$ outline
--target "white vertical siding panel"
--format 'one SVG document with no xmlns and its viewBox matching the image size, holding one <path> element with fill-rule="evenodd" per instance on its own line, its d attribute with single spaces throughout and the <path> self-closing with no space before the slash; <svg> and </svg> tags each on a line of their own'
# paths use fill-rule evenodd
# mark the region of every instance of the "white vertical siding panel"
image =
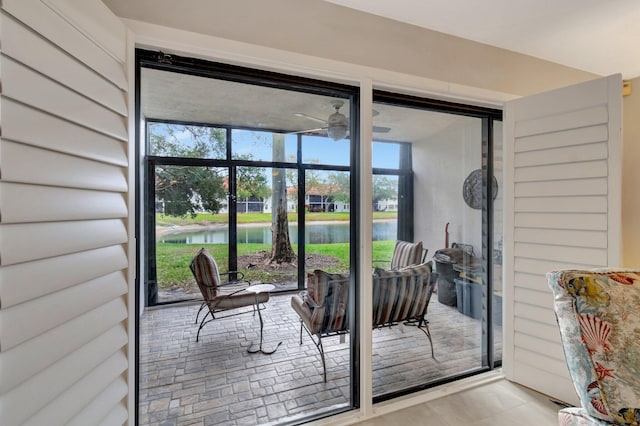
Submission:
<svg viewBox="0 0 640 426">
<path fill-rule="evenodd" d="M 580 179 L 596 177 L 606 177 L 608 173 L 608 169 L 606 161 L 602 160 L 587 162 L 578 162 L 570 164 L 556 164 L 545 166 L 525 167 L 521 167 L 515 170 L 515 182 L 549 181 L 580 178 Z"/>
<path fill-rule="evenodd" d="M 0 164 L 0 424 L 10 426 L 21 424 L 62 424 L 71 422 L 123 424 L 129 416 L 127 406 L 133 399 L 129 391 L 134 377 L 127 358 L 132 352 L 128 331 L 131 272 L 128 268 L 130 209 L 129 183 L 133 175 L 128 168 L 132 149 L 128 144 L 128 103 L 132 98 L 127 79 L 132 58 L 127 47 L 127 29 L 99 0 L 2 0 L 0 20 L 0 69 L 2 73 Z"/>
<path fill-rule="evenodd" d="M 124 320 L 127 316 L 127 307 L 122 297 L 118 297 L 57 327 L 39 335 L 9 350 L 0 352 L 0 394 L 7 392 L 43 370 L 89 342 L 98 334 L 104 333 Z"/>
<path fill-rule="evenodd" d="M 541 322 L 554 327 L 558 324 L 554 316 L 548 315 L 549 304 L 547 304 L 543 307 L 521 302 L 516 301 L 516 304 L 518 311 L 519 318 L 527 319 L 528 320 Z M 559 342 L 551 342 L 556 346 L 560 347 Z"/>
<path fill-rule="evenodd" d="M 110 386 L 127 368 L 127 360 L 123 351 L 119 351 L 81 378 L 25 422 L 25 426 L 30 425 L 36 426 L 45 424 L 66 425 L 79 409 L 85 408 L 93 411 L 94 418 L 93 422 L 105 414 L 98 398 L 112 397 Z"/>
<path fill-rule="evenodd" d="M 603 231 L 607 229 L 607 214 L 597 214 L 589 213 L 579 214 L 579 220 L 576 220 L 576 215 L 569 214 L 547 213 L 515 213 L 515 225 L 520 228 L 534 228 L 557 229 L 571 229 L 593 231 Z"/>
<path fill-rule="evenodd" d="M 519 317 L 516 317 L 514 321 L 514 330 L 523 336 L 531 336 L 546 339 L 553 341 L 559 341 L 559 333 L 557 325 L 551 325 L 546 321 L 533 321 Z M 546 310 L 547 317 L 555 318 L 552 310 Z M 544 365 L 539 366 L 543 367 Z"/>
<path fill-rule="evenodd" d="M 106 419 L 110 414 L 112 410 L 118 406 L 127 393 L 127 383 L 123 378 L 119 377 L 106 388 L 102 394 L 98 396 L 77 415 L 72 419 L 67 422 L 67 426 L 84 426 L 90 424 L 95 424 L 97 420 Z"/>
<path fill-rule="evenodd" d="M 587 269 L 596 267 L 615 266 L 620 258 L 615 246 L 619 240 L 620 187 L 617 176 L 620 165 L 619 115 L 620 76 L 614 76 L 510 102 L 506 109 L 507 129 L 512 129 L 505 143 L 508 148 L 505 160 L 506 173 L 514 177 L 512 185 L 506 192 L 506 238 L 512 237 L 506 244 L 505 267 L 508 288 L 505 292 L 506 332 L 503 363 L 508 378 L 566 401 L 575 402 L 575 393 L 568 374 L 553 310 L 553 298 L 545 277 L 545 272 L 561 269 Z M 554 381 L 553 387 L 544 382 L 544 378 Z"/>
<path fill-rule="evenodd" d="M 126 144 L 122 141 L 114 138 L 26 106 L 8 99 L 3 99 L 1 116 L 2 122 L 2 135 L 4 139 L 44 148 L 85 158 L 125 167 L 127 166 L 127 159 Z"/>
<path fill-rule="evenodd" d="M 570 262 L 575 263 L 582 262 L 586 259 L 598 264 L 607 264 L 607 250 L 603 248 L 564 247 L 556 245 L 533 244 L 520 242 L 515 242 L 515 248 L 519 256 L 535 259 L 554 259 L 563 262 Z"/>
<path fill-rule="evenodd" d="M 127 80 L 123 64 L 100 48 L 89 38 L 80 33 L 63 18 L 60 14 L 55 12 L 39 0 L 3 0 L 2 7 L 19 20 L 47 39 L 109 80 L 122 90 L 127 90 Z M 119 33 L 127 32 L 124 26 L 120 21 L 120 25 L 114 25 L 110 30 Z M 95 3 L 94 0 L 86 3 Z M 124 50 L 124 46 L 119 47 Z"/>
<path fill-rule="evenodd" d="M 512 292 L 518 287 L 541 291 L 545 291 L 547 284 L 545 275 L 542 273 L 533 274 L 535 273 L 529 273 L 518 270 L 514 275 L 513 284 L 511 287 Z"/>
<path fill-rule="evenodd" d="M 598 105 L 588 108 L 553 114 L 533 119 L 518 121 L 516 124 L 516 137 L 526 136 L 535 134 L 548 133 L 583 127 L 593 126 L 598 124 L 607 123 L 608 119 L 608 113 L 606 105 Z"/>
<path fill-rule="evenodd" d="M 122 21 L 116 16 L 101 2 L 97 4 L 85 1 L 73 0 L 43 0 L 44 3 L 56 11 L 68 22 L 85 36 L 91 40 L 119 62 L 124 63 L 126 60 L 126 53 L 122 47 L 126 41 L 126 28 Z"/>
<path fill-rule="evenodd" d="M 515 354 L 515 358 L 520 362 L 533 366 L 545 365 L 545 371 L 555 375 L 561 376 L 566 373 L 566 363 L 564 358 L 558 359 L 553 358 L 545 354 L 541 354 L 537 352 L 517 348 Z"/>
<path fill-rule="evenodd" d="M 562 345 L 558 342 L 538 338 L 530 336 L 524 337 L 521 333 L 514 337 L 515 339 L 516 346 L 529 351 L 547 355 L 550 357 L 564 362 L 564 353 Z"/>
<path fill-rule="evenodd" d="M 118 271 L 52 294 L 45 298 L 40 298 L 11 307 L 0 311 L 0 339 L 3 351 L 11 349 L 17 345 L 69 321 L 87 312 L 113 300 L 127 292 L 127 285 L 122 271 Z M 51 306 L 56 306 L 55 310 L 47 309 Z"/>
<path fill-rule="evenodd" d="M 520 302 L 524 304 L 536 306 L 548 309 L 553 308 L 552 300 L 550 301 L 548 297 L 548 293 L 542 287 L 538 290 L 534 290 L 517 287 L 516 286 L 514 294 L 514 302 Z"/>
<path fill-rule="evenodd" d="M 3 74 L 3 96 L 31 105 L 39 109 L 68 120 L 80 124 L 124 141 L 127 137 L 126 122 L 124 117 L 112 111 L 44 76 L 24 66 L 5 56 L 1 56 L 0 63 Z"/>
<path fill-rule="evenodd" d="M 581 145 L 607 141 L 608 137 L 608 129 L 606 124 L 562 130 L 556 132 L 518 138 L 518 146 L 514 147 L 517 152 L 521 152 L 562 147 L 574 145 Z"/>
<path fill-rule="evenodd" d="M 4 424 L 13 425 L 26 423 L 28 419 L 63 393 L 77 382 L 88 375 L 94 370 L 106 365 L 109 370 L 113 370 L 113 365 L 106 363 L 113 358 L 117 361 L 116 367 L 120 368 L 124 361 L 124 368 L 126 368 L 126 358 L 121 348 L 126 344 L 127 336 L 124 326 L 120 324 L 90 342 L 10 391 L 0 396 L 0 410 L 3 416 Z M 75 404 L 67 406 L 63 406 L 59 408 L 74 409 L 76 413 L 83 408 Z"/>
<path fill-rule="evenodd" d="M 588 178 L 584 175 L 582 179 L 577 179 L 535 182 L 517 182 L 515 185 L 515 193 L 516 197 L 534 197 L 557 196 L 603 195 L 607 195 L 607 182 L 606 178 Z"/>
<path fill-rule="evenodd" d="M 599 248 L 606 247 L 607 241 L 607 232 L 604 230 L 600 231 L 588 230 L 550 229 L 519 228 L 515 230 L 514 239 L 521 242 L 538 243 L 552 245 L 558 245 L 569 248 L 572 247 L 590 247 Z"/>
<path fill-rule="evenodd" d="M 517 168 L 522 167 L 544 165 L 594 161 L 607 158 L 607 143 L 597 143 L 580 146 L 574 146 L 517 153 L 514 159 L 514 164 Z"/>
<path fill-rule="evenodd" d="M 531 389 L 535 389 L 544 394 L 552 396 L 575 406 L 579 406 L 580 402 L 577 397 L 572 383 L 567 374 L 563 375 L 554 374 L 549 372 L 542 366 L 532 366 L 519 360 L 518 364 L 519 368 L 514 373 L 512 380 L 519 383 L 527 383 Z M 562 399 L 558 395 L 559 391 L 564 391 Z"/>
<path fill-rule="evenodd" d="M 86 250 L 70 254 L 11 265 L 0 268 L 0 307 L 5 308 L 73 286 L 113 272 L 125 269 L 128 264 L 125 249 L 121 244 L 90 250 Z"/>
<path fill-rule="evenodd" d="M 50 43 L 6 15 L 1 15 L 2 27 L 6 30 L 2 42 L 2 50 L 4 54 L 21 63 L 41 73 L 46 74 L 52 79 L 65 86 L 85 96 L 123 116 L 127 116 L 127 111 L 124 93 L 119 88 L 64 52 L 54 48 Z M 51 67 L 51 64 L 56 64 L 56 67 Z"/>
<path fill-rule="evenodd" d="M 111 410 L 107 416 L 98 423 L 99 426 L 114 426 L 123 425 L 127 420 L 127 414 L 128 416 L 127 408 L 124 403 L 120 403 Z"/>
<path fill-rule="evenodd" d="M 123 244 L 127 242 L 127 235 L 125 225 L 121 219 L 107 219 L 105 220 L 96 220 L 42 223 L 18 224 L 1 225 L 2 237 L 0 241 L 0 260 L 3 265 L 8 265 L 56 256 L 118 244 Z"/>
<path fill-rule="evenodd" d="M 126 169 L 121 167 L 97 162 L 30 146 L 22 144 L 4 141 L 3 146 L 3 157 L 0 166 L 3 181 L 10 182 L 38 184 L 44 184 L 55 186 L 125 192 L 127 191 Z M 31 167 L 23 167 L 27 163 Z"/>
<path fill-rule="evenodd" d="M 605 265 L 591 262 L 587 259 L 580 263 L 563 262 L 553 259 L 541 260 L 524 258 L 517 255 L 514 259 L 514 267 L 516 271 L 532 274 L 538 274 L 544 277 L 546 272 L 565 269 L 587 269 L 607 266 Z"/>
<path fill-rule="evenodd" d="M 110 192 L 62 188 L 42 187 L 44 186 L 6 183 L 0 183 L 0 197 L 6 202 L 2 211 L 2 223 L 40 222 L 66 220 L 77 220 L 127 217 L 127 206 L 123 194 Z"/>
<path fill-rule="evenodd" d="M 514 208 L 516 212 L 562 213 L 607 213 L 607 200 L 606 196 L 569 196 L 567 197 L 525 197 L 516 199 Z"/>
</svg>

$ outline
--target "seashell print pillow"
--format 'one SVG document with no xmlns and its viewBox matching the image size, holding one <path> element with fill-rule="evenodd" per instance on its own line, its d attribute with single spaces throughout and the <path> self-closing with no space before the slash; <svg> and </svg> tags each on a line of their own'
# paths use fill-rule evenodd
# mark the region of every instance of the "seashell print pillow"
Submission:
<svg viewBox="0 0 640 426">
<path fill-rule="evenodd" d="M 640 425 L 640 271 L 620 270 L 605 270 L 591 271 L 567 270 L 548 273 L 547 278 L 554 295 L 554 307 L 570 374 L 583 407 L 589 415 L 607 421 L 627 425 Z"/>
</svg>

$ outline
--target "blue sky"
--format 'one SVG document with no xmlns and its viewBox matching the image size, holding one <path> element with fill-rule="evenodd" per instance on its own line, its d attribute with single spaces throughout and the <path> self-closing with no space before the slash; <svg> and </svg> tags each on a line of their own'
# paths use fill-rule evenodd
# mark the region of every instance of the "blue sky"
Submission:
<svg viewBox="0 0 640 426">
<path fill-rule="evenodd" d="M 302 135 L 302 161 L 308 163 L 314 163 L 327 165 L 348 166 L 350 152 L 348 139 L 336 141 L 326 137 Z M 268 132 L 241 130 L 233 130 L 232 151 L 234 157 L 250 155 L 253 160 L 272 161 L 272 134 Z M 373 154 L 373 166 L 379 168 L 398 168 L 399 156 L 399 148 L 398 144 L 378 142 L 374 141 Z M 297 150 L 297 134 L 286 134 L 285 139 L 285 158 L 294 163 Z M 186 145 L 191 145 L 191 134 L 185 131 L 176 133 L 177 140 Z M 162 134 L 161 125 L 153 125 L 154 131 Z"/>
</svg>

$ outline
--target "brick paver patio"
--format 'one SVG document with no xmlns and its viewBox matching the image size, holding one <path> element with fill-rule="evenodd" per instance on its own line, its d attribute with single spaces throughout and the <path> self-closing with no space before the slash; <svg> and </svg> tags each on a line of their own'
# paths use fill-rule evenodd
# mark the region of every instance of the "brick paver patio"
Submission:
<svg viewBox="0 0 640 426">
<path fill-rule="evenodd" d="M 263 311 L 265 348 L 270 349 L 282 340 L 282 344 L 273 355 L 247 353 L 248 345 L 259 340 L 259 322 L 248 307 L 244 314 L 218 319 L 206 326 L 196 343 L 197 326 L 193 323 L 199 304 L 161 307 L 145 311 L 140 322 L 139 395 L 139 425 L 253 425 L 294 421 L 335 408 L 348 407 L 350 390 L 348 335 L 344 344 L 337 336 L 323 339 L 327 366 L 327 383 L 323 382 L 321 361 L 317 350 L 306 333 L 303 334 L 303 345 L 299 344 L 299 320 L 289 304 L 291 295 L 273 295 Z M 434 294 L 428 313 L 437 361 L 431 358 L 429 344 L 425 334 L 410 325 L 373 330 L 373 396 L 426 383 L 479 367 L 481 362 L 481 322 L 461 314 L 456 309 L 439 303 Z"/>
</svg>

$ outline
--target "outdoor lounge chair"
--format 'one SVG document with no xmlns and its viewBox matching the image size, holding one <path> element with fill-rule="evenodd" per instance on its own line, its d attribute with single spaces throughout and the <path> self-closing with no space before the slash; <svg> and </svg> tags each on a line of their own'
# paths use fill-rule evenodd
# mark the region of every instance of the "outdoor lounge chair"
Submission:
<svg viewBox="0 0 640 426">
<path fill-rule="evenodd" d="M 398 240 L 397 239 L 390 262 L 390 269 L 394 270 L 413 265 L 417 265 L 425 262 L 427 257 L 428 249 L 424 249 L 422 241 L 414 243 Z M 373 260 L 374 265 L 377 263 L 388 262 L 390 260 Z"/>
<path fill-rule="evenodd" d="M 373 328 L 395 325 L 401 323 L 415 325 L 427 335 L 431 348 L 431 356 L 435 359 L 432 339 L 425 316 L 429 302 L 437 280 L 435 272 L 432 275 L 432 266 L 431 262 L 403 268 L 397 271 L 387 271 L 376 268 L 373 277 Z M 292 307 L 300 318 L 300 344 L 302 344 L 302 330 L 305 329 L 319 350 L 323 368 L 325 383 L 327 376 L 325 358 L 321 338 L 333 335 L 345 334 L 349 331 L 348 314 L 349 276 L 342 274 L 330 274 L 317 269 L 313 274 L 308 274 L 307 290 L 298 295 L 294 295 L 291 300 Z"/>
<path fill-rule="evenodd" d="M 220 277 L 218 267 L 214 259 L 206 249 L 202 248 L 192 260 L 190 264 L 190 268 L 201 292 L 204 300 L 196 318 L 196 324 L 201 310 L 206 307 L 208 311 L 202 319 L 199 326 L 196 341 L 198 341 L 200 332 L 204 326 L 215 319 L 215 314 L 219 312 L 251 305 L 255 308 L 258 303 L 266 303 L 269 299 L 269 292 L 253 293 L 245 290 L 250 284 L 247 280 L 241 279 L 222 283 Z"/>
</svg>

